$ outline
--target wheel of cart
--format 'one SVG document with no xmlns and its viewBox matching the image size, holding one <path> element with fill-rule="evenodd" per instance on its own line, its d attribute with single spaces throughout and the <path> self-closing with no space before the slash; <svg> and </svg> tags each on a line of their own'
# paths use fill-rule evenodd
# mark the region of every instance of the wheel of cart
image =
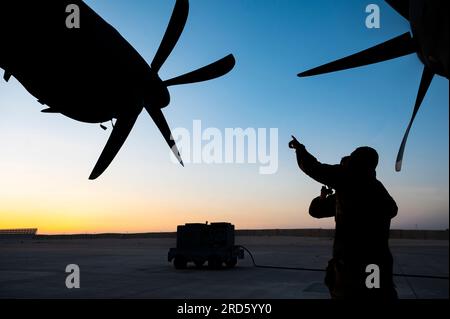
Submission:
<svg viewBox="0 0 450 319">
<path fill-rule="evenodd" d="M 205 259 L 197 258 L 195 259 L 193 260 L 195 261 L 193 261 L 196 267 L 197 268 L 199 269 L 203 267 L 206 261 Z"/>
<path fill-rule="evenodd" d="M 220 269 L 222 266 L 223 262 L 221 258 L 217 256 L 211 256 L 208 260 L 208 268 L 213 269 Z"/>
<path fill-rule="evenodd" d="M 231 258 L 226 261 L 225 262 L 226 267 L 228 268 L 232 268 L 236 266 L 238 259 L 237 257 L 233 257 Z"/>
<path fill-rule="evenodd" d="M 187 267 L 187 261 L 185 257 L 179 255 L 174 258 L 174 262 L 173 262 L 175 269 L 186 269 Z"/>
</svg>

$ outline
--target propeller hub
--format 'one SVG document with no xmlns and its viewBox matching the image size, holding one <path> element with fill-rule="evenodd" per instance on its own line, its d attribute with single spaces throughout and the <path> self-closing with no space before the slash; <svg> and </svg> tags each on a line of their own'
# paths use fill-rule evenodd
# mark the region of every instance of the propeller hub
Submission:
<svg viewBox="0 0 450 319">
<path fill-rule="evenodd" d="M 152 108 L 156 108 L 160 109 L 164 108 L 168 106 L 170 102 L 170 94 L 167 87 L 161 79 L 156 73 L 152 71 L 149 80 L 145 84 L 143 88 L 144 94 L 144 105 Z"/>
</svg>

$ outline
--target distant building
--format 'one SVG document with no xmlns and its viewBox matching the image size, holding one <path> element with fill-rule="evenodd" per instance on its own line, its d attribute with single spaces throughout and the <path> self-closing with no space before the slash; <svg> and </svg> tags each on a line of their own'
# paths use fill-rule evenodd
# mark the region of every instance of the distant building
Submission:
<svg viewBox="0 0 450 319">
<path fill-rule="evenodd" d="M 26 228 L 22 229 L 0 229 L 0 239 L 20 238 L 21 239 L 29 239 L 33 238 L 36 234 L 38 229 L 36 228 Z"/>
</svg>

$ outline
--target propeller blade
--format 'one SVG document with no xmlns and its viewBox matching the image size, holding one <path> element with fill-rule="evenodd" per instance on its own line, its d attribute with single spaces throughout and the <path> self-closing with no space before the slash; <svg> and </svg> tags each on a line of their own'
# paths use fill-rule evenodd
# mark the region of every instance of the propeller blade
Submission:
<svg viewBox="0 0 450 319">
<path fill-rule="evenodd" d="M 97 178 L 105 171 L 121 148 L 128 136 L 136 121 L 139 114 L 135 114 L 137 115 L 118 118 L 111 134 L 106 145 L 97 162 L 89 178 L 91 181 Z"/>
<path fill-rule="evenodd" d="M 409 20 L 410 16 L 410 0 L 386 0 L 387 3 L 398 13 L 406 19 Z"/>
<path fill-rule="evenodd" d="M 401 171 L 404 152 L 410 130 L 412 126 L 416 116 L 419 110 L 425 96 L 434 76 L 434 74 L 429 68 L 425 67 L 422 76 L 421 81 L 416 100 L 412 116 L 404 136 L 397 156 L 396 163 L 396 168 L 395 166 L 397 172 Z"/>
<path fill-rule="evenodd" d="M 167 143 L 176 157 L 179 161 L 182 166 L 184 166 L 182 159 L 175 142 L 172 136 L 171 131 L 165 118 L 163 113 L 162 113 L 161 109 L 151 109 L 148 107 L 145 108 L 155 123 L 162 134 Z"/>
<path fill-rule="evenodd" d="M 176 85 L 194 83 L 199 82 L 206 81 L 220 77 L 226 74 L 232 70 L 235 65 L 235 57 L 231 54 L 217 61 L 199 69 L 171 79 L 164 82 L 167 86 L 172 86 Z"/>
<path fill-rule="evenodd" d="M 354 68 L 372 64 L 400 57 L 406 55 L 414 53 L 417 51 L 416 45 L 409 32 L 368 49 L 344 58 L 312 69 L 298 74 L 299 77 L 304 77 L 311 76 Z"/>
<path fill-rule="evenodd" d="M 174 48 L 183 31 L 185 25 L 187 20 L 189 9 L 189 0 L 177 0 L 170 20 L 164 36 L 152 62 L 151 67 L 157 72 L 158 72 Z"/>
</svg>

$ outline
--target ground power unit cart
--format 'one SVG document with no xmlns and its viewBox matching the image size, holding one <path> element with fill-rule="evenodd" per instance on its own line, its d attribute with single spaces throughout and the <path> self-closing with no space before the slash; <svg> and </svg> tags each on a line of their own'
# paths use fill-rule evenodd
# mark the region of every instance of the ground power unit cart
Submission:
<svg viewBox="0 0 450 319">
<path fill-rule="evenodd" d="M 189 262 L 194 263 L 197 268 L 200 268 L 207 262 L 209 268 L 215 269 L 222 268 L 224 264 L 228 268 L 234 267 L 237 263 L 238 259 L 243 259 L 244 255 L 244 250 L 240 247 L 235 245 L 234 225 L 227 223 L 213 223 L 209 224 L 193 223 L 177 226 L 177 239 L 176 248 L 170 248 L 168 255 L 168 261 L 173 262 L 175 269 L 182 269 L 186 268 Z"/>
</svg>

